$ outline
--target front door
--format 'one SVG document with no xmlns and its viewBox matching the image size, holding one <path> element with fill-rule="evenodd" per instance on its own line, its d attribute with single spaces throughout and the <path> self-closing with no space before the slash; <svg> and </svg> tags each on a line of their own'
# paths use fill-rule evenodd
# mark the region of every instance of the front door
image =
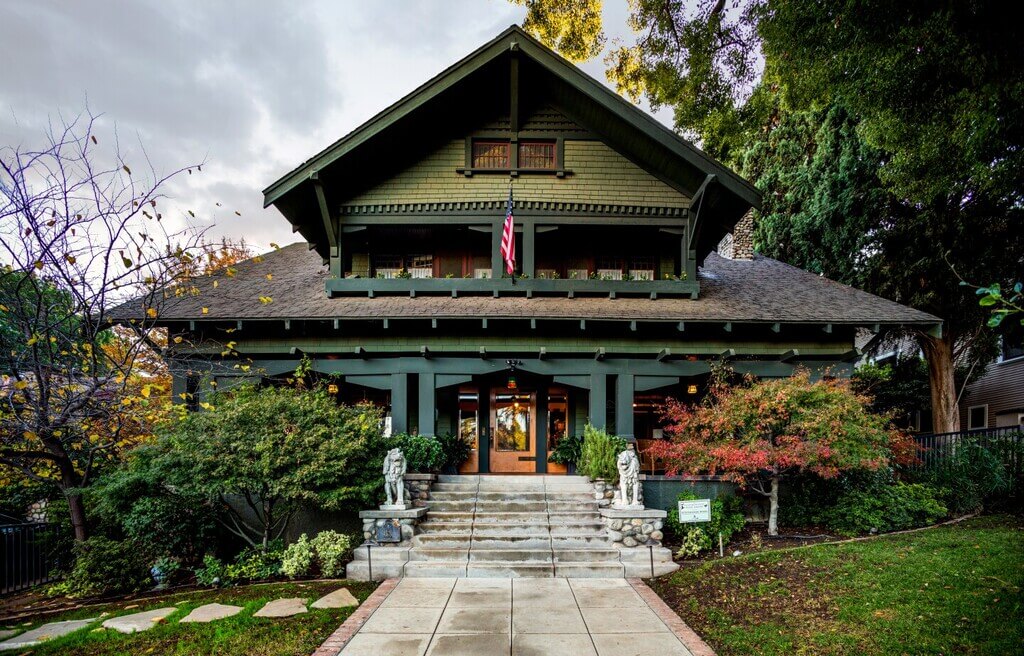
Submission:
<svg viewBox="0 0 1024 656">
<path fill-rule="evenodd" d="M 490 471 L 496 473 L 532 473 L 536 471 L 536 429 L 535 425 L 536 407 L 536 394 L 531 392 L 505 391 L 491 391 L 491 421 L 492 431 L 490 443 Z"/>
</svg>

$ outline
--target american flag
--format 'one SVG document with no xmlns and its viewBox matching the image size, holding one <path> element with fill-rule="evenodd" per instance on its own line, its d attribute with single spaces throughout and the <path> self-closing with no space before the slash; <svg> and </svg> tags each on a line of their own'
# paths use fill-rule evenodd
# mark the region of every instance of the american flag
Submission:
<svg viewBox="0 0 1024 656">
<path fill-rule="evenodd" d="M 506 269 L 508 274 L 514 274 L 515 268 L 515 244 L 512 189 L 510 186 L 505 220 L 500 249 L 501 255 L 506 264 Z"/>
</svg>

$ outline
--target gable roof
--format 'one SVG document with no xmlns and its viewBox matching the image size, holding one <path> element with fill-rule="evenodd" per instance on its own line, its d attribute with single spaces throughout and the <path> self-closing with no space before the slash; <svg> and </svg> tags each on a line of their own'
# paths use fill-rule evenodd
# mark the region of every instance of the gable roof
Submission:
<svg viewBox="0 0 1024 656">
<path fill-rule="evenodd" d="M 577 106 L 577 119 L 602 137 L 614 148 L 691 196 L 702 190 L 702 203 L 708 213 L 716 215 L 721 224 L 700 237 L 704 252 L 708 251 L 750 207 L 760 206 L 760 192 L 750 183 L 641 110 L 542 44 L 514 24 L 494 38 L 264 189 L 264 206 L 274 204 L 322 255 L 326 256 L 326 240 L 310 179 L 327 174 L 341 162 L 427 108 L 451 98 L 455 91 L 488 66 L 509 56 L 513 50 L 537 65 L 541 71 L 556 80 L 564 103 Z"/>
<path fill-rule="evenodd" d="M 702 292 L 698 299 L 675 298 L 643 299 L 636 298 L 476 297 L 325 297 L 323 289 L 329 273 L 317 255 L 300 242 L 237 265 L 232 277 L 222 273 L 196 280 L 199 294 L 171 298 L 160 308 L 159 323 L 193 320 L 373 319 L 392 318 L 419 319 L 512 318 L 678 321 L 691 322 L 824 323 L 857 325 L 884 324 L 935 326 L 942 321 L 936 317 L 763 256 L 747 261 L 726 259 L 712 252 L 698 273 Z M 125 306 L 114 315 L 126 320 L 133 315 L 143 316 L 142 308 Z M 273 298 L 271 303 L 260 302 L 260 296 Z"/>
</svg>

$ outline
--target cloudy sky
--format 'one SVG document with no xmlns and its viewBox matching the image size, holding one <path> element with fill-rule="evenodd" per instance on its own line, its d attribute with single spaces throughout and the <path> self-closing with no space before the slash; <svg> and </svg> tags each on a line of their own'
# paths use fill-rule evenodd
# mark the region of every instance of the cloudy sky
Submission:
<svg viewBox="0 0 1024 656">
<path fill-rule="evenodd" d="M 198 0 L 137 0 L 82 2 L 75 0 L 0 0 L 0 142 L 0 146 L 39 146 L 47 123 L 88 110 L 102 115 L 99 132 L 102 145 L 113 144 L 115 135 L 128 162 L 143 161 L 142 147 L 159 173 L 204 161 L 202 174 L 178 177 L 167 190 L 175 204 L 164 215 L 179 217 L 192 208 L 213 237 L 243 238 L 262 251 L 273 241 L 282 245 L 296 241 L 286 221 L 273 209 L 261 209 L 261 189 L 510 25 L 521 22 L 525 10 L 502 0 L 358 0 L 289 2 Z M 629 38 L 625 0 L 606 2 L 605 26 L 610 38 Z M 582 66 L 598 80 L 605 80 L 601 57 Z"/>
</svg>

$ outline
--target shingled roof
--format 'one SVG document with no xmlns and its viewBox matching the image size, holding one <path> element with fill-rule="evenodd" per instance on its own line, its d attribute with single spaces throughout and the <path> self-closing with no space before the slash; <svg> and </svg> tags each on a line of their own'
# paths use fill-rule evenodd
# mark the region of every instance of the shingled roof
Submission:
<svg viewBox="0 0 1024 656">
<path fill-rule="evenodd" d="M 200 293 L 168 299 L 159 312 L 159 321 L 212 320 L 438 318 L 527 318 L 609 320 L 651 320 L 699 322 L 736 322 L 937 325 L 940 318 L 759 255 L 748 261 L 733 261 L 711 253 L 698 273 L 702 290 L 699 298 L 647 298 L 485 297 L 327 297 L 324 285 L 328 272 L 319 255 L 308 250 L 306 243 L 296 243 L 237 265 L 232 276 L 222 273 L 195 281 Z M 114 314 L 124 319 L 143 314 L 126 306 Z"/>
</svg>

